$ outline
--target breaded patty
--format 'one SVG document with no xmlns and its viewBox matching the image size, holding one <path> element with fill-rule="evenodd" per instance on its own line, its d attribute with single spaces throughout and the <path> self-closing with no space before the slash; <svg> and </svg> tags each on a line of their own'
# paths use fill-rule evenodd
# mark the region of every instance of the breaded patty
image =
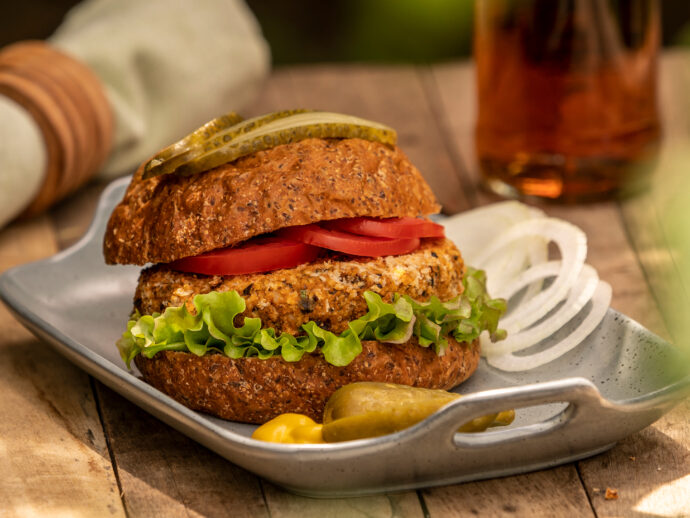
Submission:
<svg viewBox="0 0 690 518">
<path fill-rule="evenodd" d="M 424 239 L 416 251 L 404 255 L 373 258 L 354 258 L 349 256 L 335 255 L 289 269 L 283 269 L 265 273 L 231 276 L 207 276 L 174 271 L 160 265 L 147 268 L 141 273 L 134 301 L 135 308 L 142 314 L 161 312 L 167 307 L 187 304 L 189 309 L 193 309 L 191 302 L 195 295 L 216 291 L 236 290 L 246 301 L 247 309 L 243 315 L 261 318 L 264 327 L 273 327 L 279 332 L 297 333 L 301 325 L 311 320 L 334 333 L 339 333 L 346 329 L 348 322 L 366 314 L 367 307 L 362 294 L 368 290 L 379 293 L 385 301 L 390 301 L 394 293 L 406 294 L 416 300 L 427 301 L 433 294 L 443 300 L 452 299 L 462 292 L 463 261 L 459 251 L 452 242 L 446 239 Z"/>
</svg>

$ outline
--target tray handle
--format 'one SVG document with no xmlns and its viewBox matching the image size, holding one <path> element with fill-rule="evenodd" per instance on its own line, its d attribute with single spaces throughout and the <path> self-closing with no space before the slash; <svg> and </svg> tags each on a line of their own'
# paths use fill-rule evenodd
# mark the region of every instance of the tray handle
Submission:
<svg viewBox="0 0 690 518">
<path fill-rule="evenodd" d="M 527 439 L 532 440 L 566 427 L 578 428 L 606 411 L 608 404 L 591 381 L 583 378 L 568 378 L 566 379 L 503 389 L 488 390 L 466 396 L 452 403 L 430 418 L 426 433 L 426 440 L 431 439 L 430 434 L 436 435 L 432 440 L 438 440 L 440 444 L 446 444 L 450 441 L 458 448 L 470 448 L 493 447 Z M 541 422 L 508 429 L 496 429 L 486 433 L 457 433 L 457 429 L 463 424 L 479 416 L 502 411 L 559 402 L 569 405 L 556 415 Z"/>
</svg>

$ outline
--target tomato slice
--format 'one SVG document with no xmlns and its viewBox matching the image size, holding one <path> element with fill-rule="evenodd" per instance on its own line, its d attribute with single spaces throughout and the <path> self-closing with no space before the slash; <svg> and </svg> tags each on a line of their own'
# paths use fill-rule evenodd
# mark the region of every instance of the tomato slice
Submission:
<svg viewBox="0 0 690 518">
<path fill-rule="evenodd" d="M 356 217 L 354 218 L 347 218 L 323 222 L 322 225 L 327 228 L 337 230 L 368 236 L 372 236 L 394 238 L 421 238 L 444 237 L 444 227 L 432 221 L 416 218 L 394 218 L 380 219 L 365 217 Z"/>
<path fill-rule="evenodd" d="M 185 272 L 212 275 L 237 275 L 264 272 L 285 268 L 290 268 L 315 260 L 321 252 L 319 248 L 299 241 L 286 239 L 278 237 L 268 237 L 253 239 L 238 247 L 214 250 L 197 256 L 184 258 L 168 263 L 171 269 Z"/>
<path fill-rule="evenodd" d="M 419 238 L 389 238 L 366 236 L 324 228 L 316 224 L 284 228 L 278 234 L 285 238 L 297 240 L 309 244 L 352 255 L 375 257 L 389 255 L 399 255 L 411 252 L 419 247 L 420 242 Z"/>
</svg>

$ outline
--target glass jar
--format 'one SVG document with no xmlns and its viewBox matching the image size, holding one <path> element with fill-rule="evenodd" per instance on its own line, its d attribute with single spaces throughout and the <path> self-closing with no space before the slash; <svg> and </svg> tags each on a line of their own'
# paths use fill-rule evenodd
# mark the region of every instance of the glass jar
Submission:
<svg viewBox="0 0 690 518">
<path fill-rule="evenodd" d="M 660 16 L 658 0 L 477 0 L 475 7 L 475 30 L 474 51 L 477 73 L 479 112 L 476 130 L 476 148 L 483 181 L 492 190 L 503 195 L 515 197 L 533 196 L 563 201 L 580 201 L 607 198 L 639 182 L 640 163 L 654 154 L 660 133 L 656 99 L 657 60 L 660 37 Z"/>
</svg>

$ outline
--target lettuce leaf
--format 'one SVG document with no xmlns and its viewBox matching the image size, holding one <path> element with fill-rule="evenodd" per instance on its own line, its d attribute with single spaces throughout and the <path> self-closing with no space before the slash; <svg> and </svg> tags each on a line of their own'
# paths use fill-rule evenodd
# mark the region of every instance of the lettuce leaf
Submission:
<svg viewBox="0 0 690 518">
<path fill-rule="evenodd" d="M 348 329 L 337 335 L 320 327 L 313 320 L 301 326 L 303 333 L 296 336 L 286 333 L 277 334 L 273 328 L 263 328 L 260 318 L 244 318 L 241 326 L 235 326 L 235 318 L 246 310 L 246 302 L 236 291 L 216 292 L 195 296 L 192 302 L 194 310 L 190 312 L 186 306 L 168 308 L 161 314 L 141 315 L 136 311 L 130 318 L 126 330 L 117 344 L 121 357 L 128 367 L 136 355 L 142 354 L 149 359 L 162 350 L 186 351 L 199 356 L 212 352 L 223 354 L 231 358 L 256 357 L 263 359 L 278 356 L 289 362 L 299 361 L 305 353 L 311 353 L 319 349 L 328 363 L 337 366 L 347 366 L 362 350 L 361 340 L 375 340 L 391 343 L 405 343 L 414 335 L 422 347 L 431 347 L 441 356 L 448 345 L 448 336 L 452 336 L 459 342 L 472 342 L 486 329 L 494 341 L 505 338 L 505 331 L 498 328 L 499 319 L 506 309 L 506 302 L 502 299 L 491 299 L 486 290 L 485 272 L 468 267 L 463 282 L 463 294 L 445 303 L 433 295 L 428 302 L 417 302 L 408 296 L 395 294 L 391 303 L 386 303 L 376 292 L 366 291 L 364 297 L 368 310 L 365 315 L 348 323 Z"/>
</svg>

